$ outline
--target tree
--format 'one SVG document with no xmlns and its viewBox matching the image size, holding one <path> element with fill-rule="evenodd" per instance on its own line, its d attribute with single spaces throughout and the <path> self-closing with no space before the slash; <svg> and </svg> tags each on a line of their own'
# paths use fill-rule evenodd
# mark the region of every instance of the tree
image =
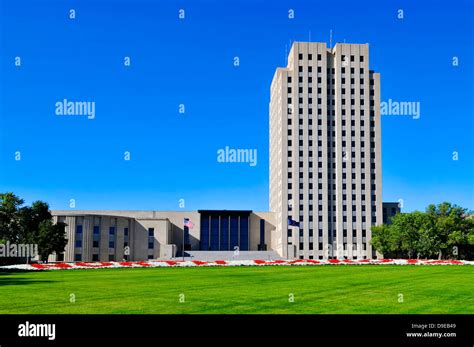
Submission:
<svg viewBox="0 0 474 347">
<path fill-rule="evenodd" d="M 52 219 L 45 219 L 40 222 L 38 232 L 34 236 L 35 242 L 38 246 L 38 251 L 40 256 L 43 261 L 47 262 L 48 256 L 54 252 L 59 253 L 63 252 L 67 243 L 67 240 L 65 236 L 65 228 L 66 224 L 64 223 L 53 224 Z"/>
<path fill-rule="evenodd" d="M 467 209 L 445 202 L 444 202 L 436 206 L 432 204 L 427 207 L 426 213 L 429 217 L 433 228 L 440 240 L 439 250 L 441 258 L 445 254 L 445 257 L 456 257 L 461 253 L 469 253 L 471 246 L 474 245 L 472 241 L 474 237 L 474 220 L 470 218 L 470 214 Z M 467 254 L 463 254 L 465 257 Z"/>
<path fill-rule="evenodd" d="M 420 250 L 419 245 L 420 232 L 425 226 L 426 220 L 423 213 L 416 210 L 415 212 L 398 214 L 391 219 L 392 226 L 399 239 L 398 244 L 396 248 L 410 258 L 418 256 Z"/>
<path fill-rule="evenodd" d="M 398 214 L 391 218 L 391 225 L 376 226 L 372 228 L 372 244 L 374 248 L 385 256 L 406 257 L 426 257 L 450 258 L 455 257 L 463 259 L 474 259 L 474 219 L 468 210 L 449 203 L 444 202 L 437 205 L 429 205 L 424 213 L 419 211 Z"/>
<path fill-rule="evenodd" d="M 12 193 L 4 193 L 0 195 L 0 242 L 8 241 L 11 243 L 37 244 L 41 259 L 47 261 L 48 255 L 54 252 L 60 253 L 63 252 L 67 242 L 65 231 L 65 224 L 61 223 L 54 225 L 52 221 L 52 216 L 49 210 L 49 206 L 46 202 L 40 201 L 33 202 L 31 206 L 22 206 L 24 201 Z"/>
<path fill-rule="evenodd" d="M 371 243 L 374 248 L 385 257 L 389 257 L 396 251 L 395 247 L 396 243 L 394 230 L 391 227 L 391 225 L 382 224 L 382 225 L 371 227 L 372 234 Z"/>
<path fill-rule="evenodd" d="M 10 192 L 5 193 L 0 193 L 0 242 L 8 241 L 12 242 L 16 242 L 17 237 L 20 233 L 21 229 L 21 223 L 19 211 L 19 207 L 23 205 L 24 201 Z"/>
</svg>

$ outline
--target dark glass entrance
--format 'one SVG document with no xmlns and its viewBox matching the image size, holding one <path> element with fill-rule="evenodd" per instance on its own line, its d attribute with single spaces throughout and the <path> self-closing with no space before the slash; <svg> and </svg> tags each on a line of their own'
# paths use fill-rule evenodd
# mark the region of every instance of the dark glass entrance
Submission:
<svg viewBox="0 0 474 347">
<path fill-rule="evenodd" d="M 200 232 L 200 250 L 225 251 L 235 250 L 236 245 L 242 251 L 249 251 L 249 243 L 250 215 L 251 211 L 238 211 L 216 210 L 199 210 L 201 223 Z"/>
</svg>

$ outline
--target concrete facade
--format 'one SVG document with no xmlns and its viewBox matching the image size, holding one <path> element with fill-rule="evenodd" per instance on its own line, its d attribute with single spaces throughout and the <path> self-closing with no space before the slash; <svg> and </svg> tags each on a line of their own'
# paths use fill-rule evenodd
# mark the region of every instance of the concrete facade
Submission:
<svg viewBox="0 0 474 347">
<path fill-rule="evenodd" d="M 276 224 L 275 249 L 285 257 L 324 259 L 329 258 L 365 258 L 374 256 L 370 245 L 371 225 L 382 224 L 381 138 L 380 115 L 380 76 L 369 69 L 369 44 L 338 44 L 333 48 L 327 48 L 325 43 L 295 42 L 289 54 L 287 67 L 277 69 L 271 85 L 270 114 L 270 210 L 276 214 Z M 300 227 L 288 227 L 288 217 L 300 223 Z"/>
<path fill-rule="evenodd" d="M 62 222 L 66 224 L 66 235 L 68 242 L 64 253 L 60 255 L 51 255 L 48 261 L 111 261 L 161 259 L 171 259 L 183 251 L 183 228 L 184 218 L 189 218 L 195 226 L 188 230 L 189 234 L 190 250 L 199 251 L 201 235 L 201 214 L 196 211 L 179 212 L 175 211 L 145 211 L 73 210 L 52 210 L 54 222 Z M 260 242 L 260 220 L 264 221 L 264 236 L 269 251 L 271 248 L 272 236 L 274 229 L 273 213 L 267 212 L 254 212 L 250 211 L 248 233 L 248 251 L 258 251 Z M 226 213 L 233 212 L 223 210 L 216 213 Z"/>
</svg>

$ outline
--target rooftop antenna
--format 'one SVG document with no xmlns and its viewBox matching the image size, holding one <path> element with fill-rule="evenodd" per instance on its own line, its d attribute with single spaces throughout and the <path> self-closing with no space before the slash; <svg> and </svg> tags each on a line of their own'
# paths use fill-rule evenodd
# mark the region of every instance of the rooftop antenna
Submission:
<svg viewBox="0 0 474 347">
<path fill-rule="evenodd" d="M 331 28 L 330 33 L 330 48 L 332 51 L 332 39 L 333 33 Z"/>
</svg>

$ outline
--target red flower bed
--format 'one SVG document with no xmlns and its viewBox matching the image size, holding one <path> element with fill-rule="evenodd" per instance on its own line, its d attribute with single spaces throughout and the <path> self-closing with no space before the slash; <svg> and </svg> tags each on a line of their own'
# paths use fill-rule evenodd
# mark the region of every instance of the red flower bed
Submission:
<svg viewBox="0 0 474 347">
<path fill-rule="evenodd" d="M 447 262 L 451 264 L 463 264 L 463 262 L 459 260 L 448 260 Z"/>
<path fill-rule="evenodd" d="M 390 259 L 379 259 L 379 262 L 384 263 L 392 262 L 394 260 Z"/>
<path fill-rule="evenodd" d="M 407 262 L 409 264 L 414 264 L 418 263 L 418 260 L 416 259 L 408 259 Z"/>
<path fill-rule="evenodd" d="M 32 267 L 38 269 L 43 269 L 47 268 L 47 266 L 40 264 L 31 264 Z"/>
<path fill-rule="evenodd" d="M 134 264 L 131 262 L 127 262 L 127 261 L 125 262 L 121 262 L 119 263 L 121 266 L 130 267 Z"/>
<path fill-rule="evenodd" d="M 258 260 L 254 260 L 255 265 L 256 264 L 260 264 L 258 265 L 262 264 L 266 264 L 266 261 L 265 260 L 261 260 L 257 259 Z"/>
<path fill-rule="evenodd" d="M 359 260 L 358 261 L 358 262 L 363 263 L 369 263 L 370 261 L 370 259 L 361 259 Z"/>
<path fill-rule="evenodd" d="M 452 264 L 454 265 L 463 264 L 462 261 L 453 259 L 455 260 L 433 260 L 426 263 L 430 264 Z"/>
<path fill-rule="evenodd" d="M 316 260 L 311 259 L 309 259 L 307 260 L 305 261 L 312 264 L 319 264 L 320 262 Z"/>
<path fill-rule="evenodd" d="M 216 260 L 215 263 L 219 265 L 226 265 L 227 264 L 226 261 L 222 260 Z"/>
<path fill-rule="evenodd" d="M 72 266 L 68 264 L 64 263 L 57 263 L 56 262 L 55 267 L 60 268 L 71 268 Z"/>
<path fill-rule="evenodd" d="M 79 266 L 88 267 L 102 267 L 105 265 L 102 265 L 107 263 L 98 263 L 82 262 L 75 262 L 75 265 Z M 109 264 L 111 264 L 110 262 Z"/>
<path fill-rule="evenodd" d="M 207 263 L 208 262 L 195 260 L 191 262 L 195 263 L 193 264 L 200 265 L 206 265 Z"/>
<path fill-rule="evenodd" d="M 328 262 L 333 264 L 337 264 L 340 263 L 340 260 L 336 259 L 329 259 Z"/>
<path fill-rule="evenodd" d="M 296 259 L 294 260 L 289 261 L 286 263 L 291 264 L 304 263 L 307 261 L 304 259 Z"/>
<path fill-rule="evenodd" d="M 171 266 L 173 266 L 177 264 L 179 262 L 175 261 L 166 261 L 167 264 Z"/>
<path fill-rule="evenodd" d="M 275 261 L 266 262 L 269 264 L 283 264 L 288 262 L 284 260 L 273 260 Z"/>
<path fill-rule="evenodd" d="M 110 262 L 101 262 L 101 265 L 104 266 L 111 266 L 114 264 Z"/>
<path fill-rule="evenodd" d="M 149 267 L 150 265 L 148 262 L 144 261 L 138 261 L 135 263 L 144 267 Z"/>
</svg>

